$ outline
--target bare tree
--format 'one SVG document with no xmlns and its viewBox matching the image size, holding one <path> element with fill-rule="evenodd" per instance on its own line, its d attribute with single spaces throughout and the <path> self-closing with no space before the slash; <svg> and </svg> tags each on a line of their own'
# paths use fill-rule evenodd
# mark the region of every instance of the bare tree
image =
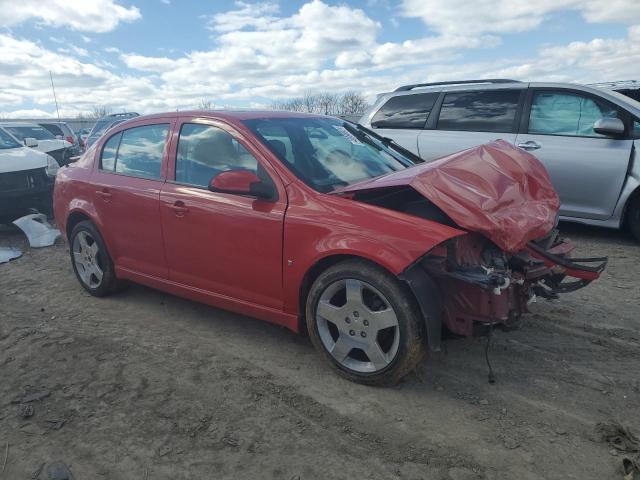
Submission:
<svg viewBox="0 0 640 480">
<path fill-rule="evenodd" d="M 198 108 L 198 109 L 203 110 L 211 110 L 214 108 L 214 104 L 212 101 L 202 98 L 199 103 Z"/>
<path fill-rule="evenodd" d="M 365 97 L 357 91 L 349 91 L 342 94 L 337 94 L 325 91 L 317 93 L 307 92 L 301 97 L 296 97 L 277 101 L 272 104 L 272 109 L 277 110 L 282 110 L 330 115 L 355 115 L 362 114 L 368 106 Z"/>
<path fill-rule="evenodd" d="M 354 91 L 347 91 L 341 96 L 339 104 L 339 114 L 346 115 L 360 115 L 364 113 L 368 106 L 368 104 L 365 98 L 361 93 Z"/>
<path fill-rule="evenodd" d="M 96 119 L 98 119 L 111 114 L 112 112 L 111 108 L 105 105 L 94 105 L 91 112 L 90 111 L 89 117 Z"/>
<path fill-rule="evenodd" d="M 339 113 L 338 110 L 339 101 L 340 97 L 336 94 L 327 92 L 324 92 L 317 95 L 317 102 L 316 113 L 327 115 L 335 115 Z"/>
</svg>

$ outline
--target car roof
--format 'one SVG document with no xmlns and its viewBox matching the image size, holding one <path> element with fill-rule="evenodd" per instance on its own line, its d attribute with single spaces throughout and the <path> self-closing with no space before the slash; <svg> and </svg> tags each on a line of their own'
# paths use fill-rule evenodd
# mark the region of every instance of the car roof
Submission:
<svg viewBox="0 0 640 480">
<path fill-rule="evenodd" d="M 40 127 L 40 125 L 32 122 L 6 121 L 0 121 L 0 126 L 7 127 L 23 126 L 27 126 L 34 127 L 32 126 Z"/>
<path fill-rule="evenodd" d="M 298 112 L 294 112 L 274 110 L 188 110 L 190 111 L 167 112 L 151 114 L 137 117 L 130 119 L 123 123 L 128 123 L 133 121 L 148 120 L 171 117 L 203 117 L 229 121 L 237 121 L 255 119 L 284 118 L 332 118 L 329 116 Z"/>
</svg>

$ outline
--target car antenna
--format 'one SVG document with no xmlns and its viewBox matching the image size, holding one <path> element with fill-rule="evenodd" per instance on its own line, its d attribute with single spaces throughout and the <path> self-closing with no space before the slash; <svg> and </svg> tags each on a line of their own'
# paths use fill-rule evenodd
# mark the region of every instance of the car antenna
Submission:
<svg viewBox="0 0 640 480">
<path fill-rule="evenodd" d="M 494 324 L 490 323 L 487 337 L 487 341 L 485 347 L 485 357 L 487 365 L 489 370 L 488 377 L 488 384 L 495 384 L 496 380 L 489 358 L 489 350 L 491 343 L 492 337 L 493 325 Z"/>
<path fill-rule="evenodd" d="M 48 72 L 50 73 L 50 77 L 51 83 L 56 109 L 58 121 L 60 124 L 60 117 L 57 99 L 55 91 L 53 79 L 51 70 Z"/>
</svg>

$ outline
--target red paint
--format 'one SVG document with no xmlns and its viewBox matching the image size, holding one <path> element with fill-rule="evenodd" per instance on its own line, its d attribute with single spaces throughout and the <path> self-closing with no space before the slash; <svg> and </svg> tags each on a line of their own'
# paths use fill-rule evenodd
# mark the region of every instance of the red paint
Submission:
<svg viewBox="0 0 640 480">
<path fill-rule="evenodd" d="M 222 172 L 214 177 L 210 183 L 210 190 L 232 192 L 249 194 L 252 184 L 259 183 L 260 179 L 253 172 L 241 170 L 235 170 Z"/>
<path fill-rule="evenodd" d="M 251 118 L 304 116 L 285 112 L 180 112 L 134 118 L 115 127 L 87 151 L 77 163 L 60 170 L 56 181 L 54 206 L 57 223 L 66 236 L 69 216 L 81 214 L 92 220 L 100 231 L 114 262 L 118 277 L 131 280 L 178 295 L 273 322 L 297 331 L 305 277 L 318 262 L 337 255 L 351 255 L 371 260 L 394 274 L 400 273 L 429 251 L 443 253 L 442 243 L 467 232 L 431 221 L 352 200 L 347 196 L 318 193 L 296 178 L 240 121 Z M 175 161 L 179 131 L 183 123 L 203 123 L 225 129 L 256 158 L 275 186 L 274 201 L 175 183 Z M 121 130 L 154 123 L 170 123 L 170 130 L 164 153 L 160 179 L 150 180 L 104 172 L 98 168 L 99 155 L 106 140 Z M 409 183 L 417 189 L 426 189 L 427 183 L 458 168 L 471 166 L 470 153 L 441 163 L 445 173 L 438 174 L 432 166 L 422 165 L 368 182 L 369 187 Z M 212 181 L 215 189 L 245 191 L 258 178 L 251 173 L 234 171 L 219 175 Z M 494 179 L 498 184 L 495 188 L 514 196 L 514 178 L 498 175 L 488 178 L 486 191 Z M 485 150 L 500 162 L 509 152 L 499 143 Z M 480 319 L 489 314 L 484 296 L 477 306 Z M 490 209 L 492 219 L 500 218 L 500 208 L 506 208 L 504 203 L 497 203 Z M 475 199 L 461 187 L 450 194 L 463 196 L 466 202 Z M 479 230 L 490 236 L 486 221 L 479 221 Z M 440 195 L 444 196 L 446 181 L 439 181 Z M 535 171 L 524 171 L 520 172 L 530 181 Z M 532 232 L 518 236 L 517 243 Z M 482 219 L 475 209 L 474 220 Z M 511 216 L 518 208 L 509 208 Z M 539 192 L 547 192 L 542 184 Z"/>
<path fill-rule="evenodd" d="M 559 200 L 544 166 L 531 154 L 504 141 L 497 141 L 455 153 L 438 160 L 345 187 L 334 193 L 361 191 L 403 185 L 409 185 L 440 208 L 461 227 L 484 235 L 505 251 L 516 252 L 524 248 L 529 241 L 542 237 L 554 227 L 560 205 Z"/>
</svg>

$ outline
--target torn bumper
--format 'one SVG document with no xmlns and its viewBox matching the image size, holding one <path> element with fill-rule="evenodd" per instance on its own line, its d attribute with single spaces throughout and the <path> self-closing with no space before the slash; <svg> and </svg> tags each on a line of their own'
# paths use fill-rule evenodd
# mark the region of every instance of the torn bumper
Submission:
<svg viewBox="0 0 640 480">
<path fill-rule="evenodd" d="M 526 248 L 515 254 L 508 254 L 478 235 L 467 235 L 447 242 L 433 251 L 400 275 L 411 287 L 420 305 L 426 324 L 431 350 L 439 350 L 441 323 L 454 333 L 465 336 L 469 336 L 483 332 L 489 326 L 495 325 L 510 326 L 528 311 L 528 306 L 538 298 L 555 299 L 560 294 L 574 291 L 587 285 L 599 277 L 606 266 L 607 258 L 569 258 L 574 246 L 570 242 L 557 238 L 543 243 L 530 241 Z M 439 295 L 438 299 L 425 295 L 423 288 L 427 286 L 425 278 L 433 282 Z"/>
</svg>

